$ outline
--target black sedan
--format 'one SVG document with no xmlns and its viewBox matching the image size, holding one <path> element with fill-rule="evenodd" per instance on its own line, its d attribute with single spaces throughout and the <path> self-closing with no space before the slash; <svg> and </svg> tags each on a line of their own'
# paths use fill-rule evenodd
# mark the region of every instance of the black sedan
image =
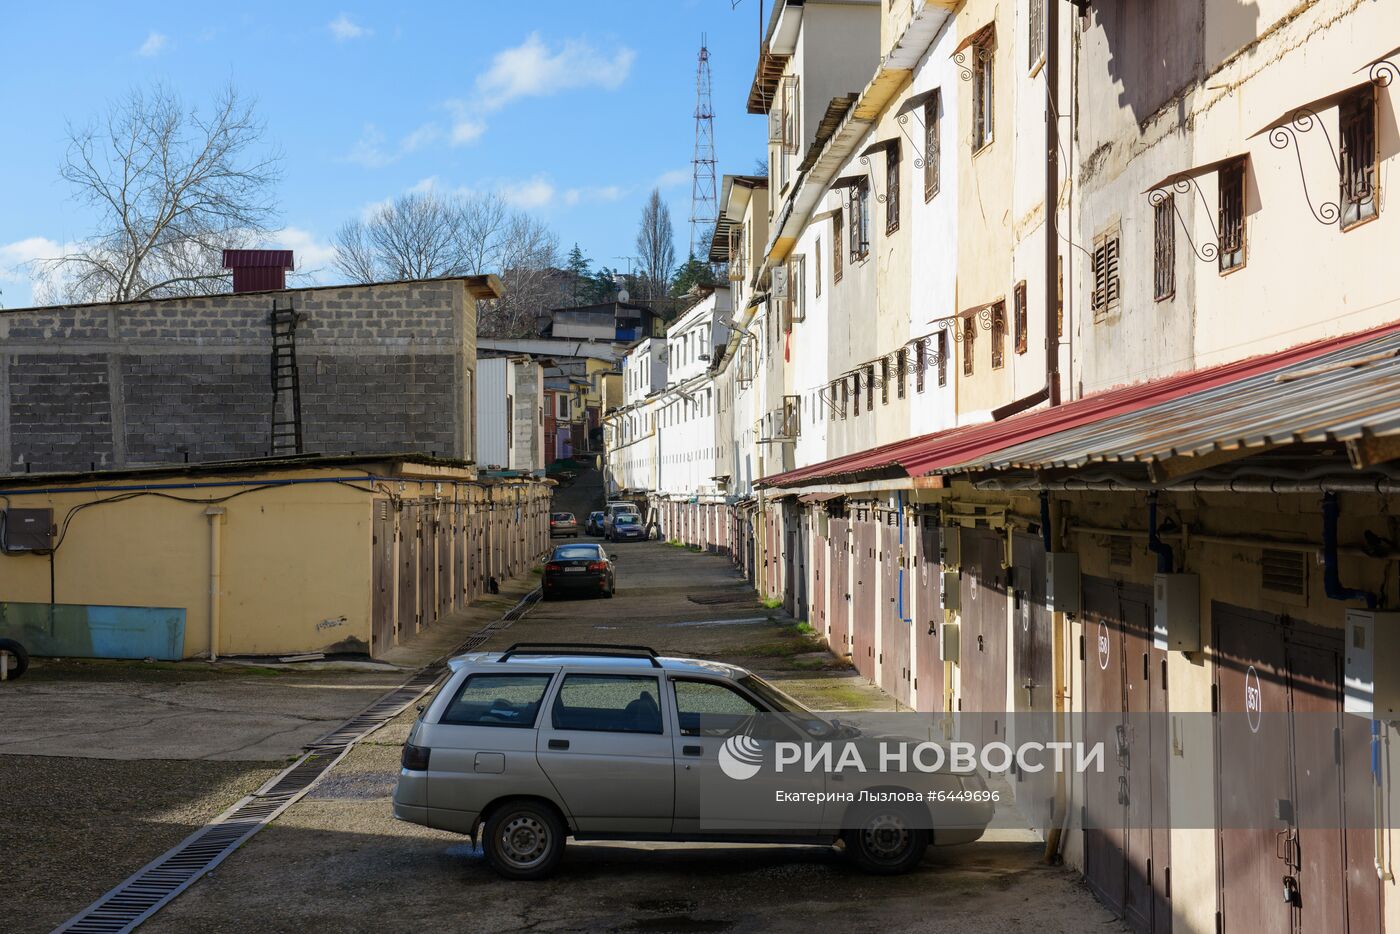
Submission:
<svg viewBox="0 0 1400 934">
<path fill-rule="evenodd" d="M 589 593 L 612 597 L 616 591 L 613 564 L 601 546 L 594 544 L 568 544 L 555 547 L 544 567 L 542 586 L 542 594 L 545 599 L 551 599 L 563 593 Z"/>
</svg>

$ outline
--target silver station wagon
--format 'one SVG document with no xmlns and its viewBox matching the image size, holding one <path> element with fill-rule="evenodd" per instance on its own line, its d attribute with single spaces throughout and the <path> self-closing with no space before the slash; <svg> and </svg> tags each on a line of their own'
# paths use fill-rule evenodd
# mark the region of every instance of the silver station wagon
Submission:
<svg viewBox="0 0 1400 934">
<path fill-rule="evenodd" d="M 452 674 L 418 718 L 405 745 L 393 806 L 396 819 L 480 837 L 485 858 L 497 873 L 511 879 L 541 879 L 558 867 L 566 840 L 705 841 L 841 845 L 859 867 L 874 873 L 900 873 L 916 867 L 928 845 L 967 843 L 979 838 L 992 816 L 992 797 L 976 772 L 924 774 L 907 783 L 887 774 L 848 774 L 806 769 L 790 759 L 787 771 L 761 768 L 778 747 L 835 740 L 863 742 L 858 729 L 821 717 L 747 670 L 718 662 L 661 657 L 646 647 L 580 644 L 515 644 L 502 653 L 472 653 L 451 660 Z"/>
</svg>

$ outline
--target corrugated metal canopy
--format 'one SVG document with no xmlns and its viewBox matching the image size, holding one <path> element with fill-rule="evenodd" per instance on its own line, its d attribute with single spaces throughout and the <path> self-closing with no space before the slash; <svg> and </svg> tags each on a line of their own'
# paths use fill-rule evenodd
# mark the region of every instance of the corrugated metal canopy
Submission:
<svg viewBox="0 0 1400 934">
<path fill-rule="evenodd" d="M 1077 468 L 1096 463 L 1131 462 L 1143 463 L 1286 444 L 1340 442 L 1400 434 L 1400 332 L 1393 332 L 1319 356 L 1131 412 L 1013 446 L 939 472 L 980 470 Z"/>
<path fill-rule="evenodd" d="M 893 471 L 912 477 L 1005 469 L 1074 468 L 1097 462 L 1147 462 L 1243 448 L 1400 435 L 1400 321 L 1361 333 L 1312 343 L 1275 353 L 1095 394 L 1055 407 L 1028 412 L 999 421 L 965 426 L 880 446 L 766 478 L 762 486 L 795 487 L 818 481 L 848 480 Z"/>
</svg>

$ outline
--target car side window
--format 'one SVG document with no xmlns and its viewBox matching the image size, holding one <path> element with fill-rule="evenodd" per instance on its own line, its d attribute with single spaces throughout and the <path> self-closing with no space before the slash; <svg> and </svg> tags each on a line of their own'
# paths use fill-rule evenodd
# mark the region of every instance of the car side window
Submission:
<svg viewBox="0 0 1400 934">
<path fill-rule="evenodd" d="M 439 721 L 444 724 L 530 728 L 534 726 L 541 703 L 552 676 L 545 673 L 512 673 L 508 674 L 473 674 L 466 679 Z"/>
<path fill-rule="evenodd" d="M 731 734 L 747 719 L 761 712 L 756 705 L 734 689 L 721 683 L 705 681 L 673 680 L 672 684 L 675 697 L 681 735 L 723 737 Z"/>
<path fill-rule="evenodd" d="M 659 734 L 663 732 L 657 678 L 649 676 L 570 674 L 564 678 L 553 705 L 552 721 L 554 729 Z"/>
</svg>

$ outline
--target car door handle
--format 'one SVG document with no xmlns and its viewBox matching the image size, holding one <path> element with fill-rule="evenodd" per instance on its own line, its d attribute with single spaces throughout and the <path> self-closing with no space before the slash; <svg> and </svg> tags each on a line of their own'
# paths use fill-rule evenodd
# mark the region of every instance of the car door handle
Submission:
<svg viewBox="0 0 1400 934">
<path fill-rule="evenodd" d="M 686 745 L 682 747 L 682 754 L 688 756 L 699 756 L 703 754 L 703 747 L 698 745 Z"/>
<path fill-rule="evenodd" d="M 548 748 L 551 750 L 567 750 L 570 744 L 568 740 L 556 739 L 550 739 L 548 742 Z"/>
</svg>

